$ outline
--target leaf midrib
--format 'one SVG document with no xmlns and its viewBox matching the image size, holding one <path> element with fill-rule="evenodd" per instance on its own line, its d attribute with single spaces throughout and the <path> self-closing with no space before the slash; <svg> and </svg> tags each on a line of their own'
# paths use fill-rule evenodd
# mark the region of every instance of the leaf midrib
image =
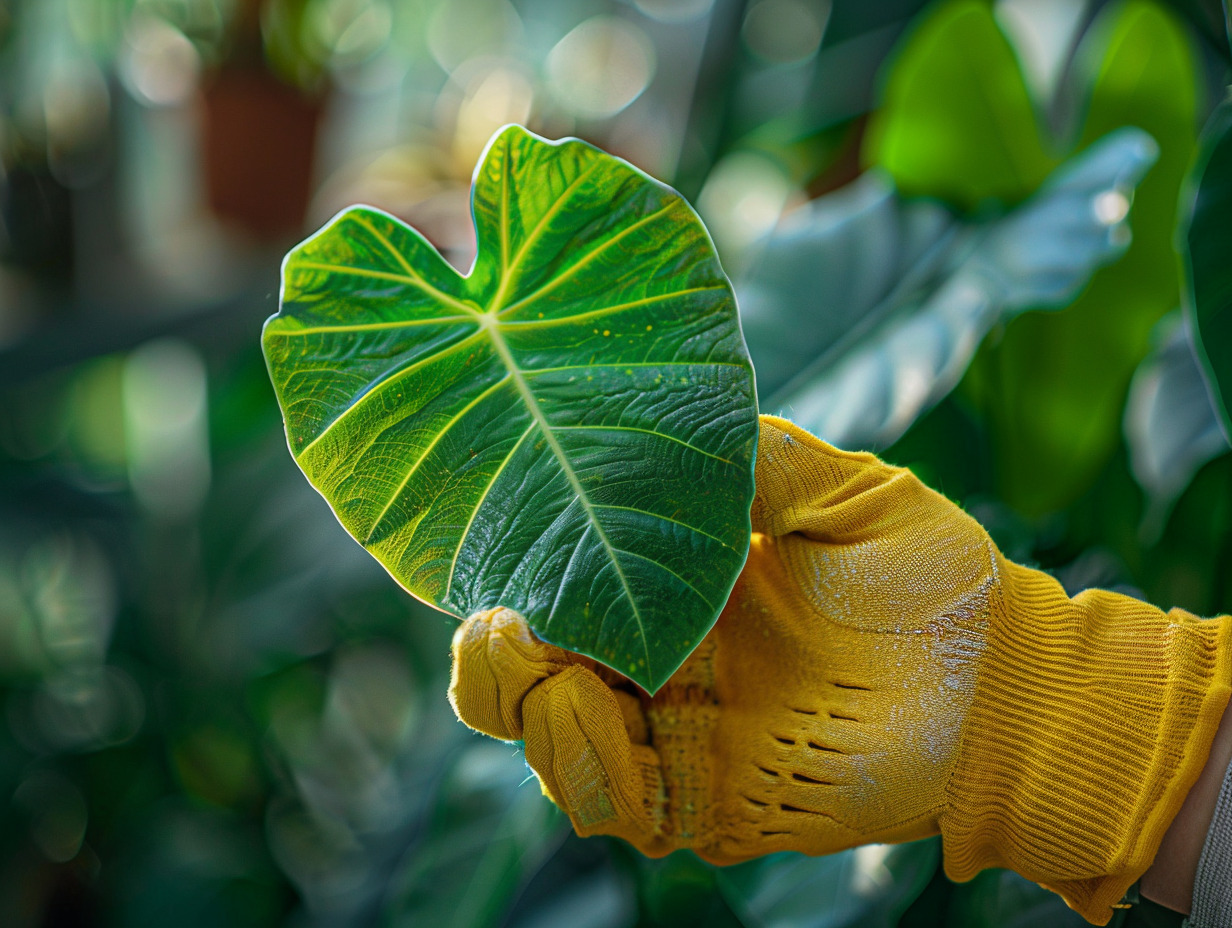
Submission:
<svg viewBox="0 0 1232 928">
<path fill-rule="evenodd" d="M 470 321 L 478 324 L 480 330 L 486 332 L 498 357 L 507 371 L 535 427 L 542 433 L 615 571 L 620 582 L 639 630 L 646 662 L 647 673 L 651 673 L 651 658 L 645 624 L 617 553 L 617 549 L 608 538 L 592 503 L 569 458 L 549 423 L 501 331 L 503 315 L 542 297 L 620 241 L 669 212 L 675 204 L 670 202 L 625 227 L 576 262 L 562 275 L 558 275 L 535 291 L 508 305 L 501 306 L 508 288 L 513 282 L 513 271 L 529 243 L 512 256 L 508 235 L 508 180 L 502 184 L 501 215 L 501 275 L 494 298 L 486 311 L 480 310 L 428 283 L 384 234 L 365 218 L 353 214 L 348 217 L 372 236 L 394 260 L 404 273 L 375 271 L 371 269 L 348 268 L 311 262 L 315 269 L 400 282 L 418 288 L 430 298 L 463 313 L 462 317 L 437 318 L 440 323 Z M 370 540 L 376 528 L 384 519 L 423 458 L 421 457 L 401 483 L 374 523 L 368 536 Z M 458 553 L 469 535 L 469 526 L 463 531 L 451 568 L 447 586 L 452 583 Z M 651 302 L 710 288 L 690 288 L 682 293 L 658 295 L 645 300 Z M 549 211 L 549 216 L 578 186 L 580 177 L 566 189 L 565 194 Z M 316 444 L 345 415 L 345 411 L 313 439 L 311 444 Z M 695 362 L 689 365 L 678 362 L 656 362 L 665 366 L 708 366 L 711 362 Z M 542 231 L 548 217 L 544 217 L 532 233 L 532 239 Z M 651 366 L 644 362 L 629 364 L 602 364 L 597 366 Z M 557 319 L 550 322 L 537 320 L 528 326 L 557 324 Z M 643 301 L 635 301 L 632 305 L 608 308 L 612 310 L 632 308 Z M 705 603 L 705 598 L 690 584 L 680 578 Z M 528 433 L 529 428 L 514 445 L 515 452 Z M 472 512 L 472 521 L 482 503 L 482 498 Z M 471 409 L 478 398 L 465 406 L 463 412 Z M 523 326 L 525 322 L 510 320 L 508 324 Z M 434 355 L 422 361 L 426 365 L 436 359 Z M 461 340 L 466 344 L 476 332 Z M 482 395 L 489 395 L 494 385 Z M 652 561 L 672 573 L 666 566 Z M 534 373 L 552 370 L 548 368 Z"/>
<path fill-rule="evenodd" d="M 355 220 L 373 235 L 407 273 L 403 279 L 408 284 L 419 287 L 448 305 L 461 310 L 487 334 L 499 358 L 509 374 L 533 422 L 544 436 L 571 488 L 575 494 L 616 572 L 638 626 L 648 673 L 652 666 L 645 624 L 615 548 L 607 537 L 593 506 L 565 451 L 539 406 L 536 398 L 500 330 L 501 322 L 496 313 L 479 311 L 433 288 L 414 272 L 402 254 L 370 224 Z M 369 540 L 409 480 L 409 473 L 388 501 L 369 532 Z M 664 212 L 666 208 L 654 213 L 618 233 L 618 237 Z M 339 420 L 335 420 L 313 440 L 313 445 Z M 465 530 L 459 541 L 459 551 L 470 532 Z M 452 583 L 453 571 L 452 566 L 447 586 Z"/>
<path fill-rule="evenodd" d="M 590 500 L 568 457 L 539 406 L 538 402 L 500 331 L 495 317 L 483 313 L 480 323 L 487 331 L 500 359 L 509 372 L 525 406 L 547 442 L 584 511 L 616 572 L 638 626 L 646 660 L 647 673 L 651 673 L 651 660 L 645 625 L 635 598 L 616 553 L 616 549 L 607 537 Z M 465 534 L 459 543 L 465 542 Z"/>
</svg>

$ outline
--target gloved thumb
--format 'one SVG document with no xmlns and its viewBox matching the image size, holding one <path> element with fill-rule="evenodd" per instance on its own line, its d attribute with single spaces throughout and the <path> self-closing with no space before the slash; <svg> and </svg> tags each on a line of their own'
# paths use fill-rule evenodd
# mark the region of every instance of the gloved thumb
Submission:
<svg viewBox="0 0 1232 928">
<path fill-rule="evenodd" d="M 523 706 L 527 693 L 541 681 L 586 659 L 537 639 L 517 613 L 504 607 L 470 615 L 456 630 L 452 644 L 453 661 L 448 696 L 457 717 L 471 728 L 502 740 L 521 740 L 523 736 Z"/>
<path fill-rule="evenodd" d="M 773 537 L 799 532 L 817 540 L 848 540 L 852 525 L 863 521 L 861 497 L 905 473 L 902 469 L 883 464 L 874 454 L 843 451 L 828 444 L 789 420 L 762 414 L 755 472 L 756 494 L 751 513 L 753 530 Z"/>
</svg>

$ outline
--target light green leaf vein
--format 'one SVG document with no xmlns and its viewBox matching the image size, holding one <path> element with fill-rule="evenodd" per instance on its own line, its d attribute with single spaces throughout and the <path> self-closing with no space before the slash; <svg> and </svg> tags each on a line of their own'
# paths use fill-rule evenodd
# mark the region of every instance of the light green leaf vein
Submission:
<svg viewBox="0 0 1232 928">
<path fill-rule="evenodd" d="M 722 463 L 735 466 L 733 462 L 728 459 L 707 451 L 677 437 L 653 430 L 636 427 L 615 425 L 575 425 L 573 426 L 554 426 L 555 431 L 591 430 L 606 431 L 619 431 L 645 434 L 669 440 Z"/>
<path fill-rule="evenodd" d="M 653 368 L 674 367 L 697 367 L 704 368 L 729 367 L 745 370 L 742 365 L 724 362 L 702 361 L 682 362 L 660 361 L 650 362 L 595 362 L 577 365 L 568 365 L 540 368 L 527 368 L 520 371 L 525 375 L 533 375 L 566 371 L 599 369 L 604 368 L 634 368 L 649 367 Z"/>
<path fill-rule="evenodd" d="M 390 281 L 412 286 L 418 286 L 418 280 L 396 272 L 304 260 L 300 260 L 288 269 L 293 272 L 305 269 L 319 270 L 351 277 L 367 278 Z"/>
<path fill-rule="evenodd" d="M 562 272 L 553 277 L 548 283 L 507 307 L 499 311 L 498 316 L 503 316 L 532 302 L 543 297 L 577 274 L 581 270 L 608 250 L 630 235 L 676 208 L 676 202 L 669 202 L 669 204 L 629 225 L 584 255 Z"/>
<path fill-rule="evenodd" d="M 624 511 L 647 516 L 651 518 L 673 524 L 710 539 L 730 549 L 733 547 L 723 540 L 697 527 L 661 514 L 647 511 L 639 508 L 607 504 L 595 504 L 596 509 Z"/>
<path fill-rule="evenodd" d="M 723 286 L 715 286 L 691 288 L 647 297 L 637 300 L 572 315 L 549 319 L 520 320 L 502 321 L 501 326 L 506 329 L 535 330 L 551 327 L 581 323 L 636 308 L 652 305 L 675 298 L 703 292 L 724 292 L 728 289 Z"/>
<path fill-rule="evenodd" d="M 334 334 L 401 329 L 427 325 L 442 325 L 460 322 L 473 322 L 473 315 L 459 316 L 434 317 L 422 319 L 383 322 L 351 325 L 306 327 L 293 329 L 283 328 L 271 329 L 268 334 L 277 337 L 295 337 L 319 334 Z"/>
<path fill-rule="evenodd" d="M 508 374 L 478 394 L 461 409 L 442 427 L 438 431 L 419 457 L 409 469 L 376 518 L 370 529 L 364 544 L 370 542 L 377 529 L 381 524 L 396 501 L 405 489 L 420 466 L 445 435 L 478 404 L 510 380 Z"/>
<path fill-rule="evenodd" d="M 525 439 L 537 427 L 534 421 L 526 428 L 508 453 L 503 459 L 484 488 L 473 508 L 467 523 L 462 532 L 457 546 L 451 560 L 450 569 L 442 599 L 447 599 L 454 579 L 458 557 L 469 535 L 471 527 L 488 494 L 497 481 L 503 471 Z M 508 376 L 503 380 L 508 380 Z"/>
<path fill-rule="evenodd" d="M 501 188 L 501 217 L 500 226 L 502 279 L 508 279 L 510 263 L 509 216 L 509 193 L 511 185 L 511 165 L 513 157 L 511 148 L 507 148 L 501 166 L 502 177 Z"/>
<path fill-rule="evenodd" d="M 468 336 L 389 375 L 380 380 L 367 391 L 354 400 L 301 450 L 294 454 L 297 459 L 301 457 L 320 441 L 342 421 L 361 407 L 363 403 L 379 395 L 387 388 L 413 373 L 449 357 L 457 351 L 476 341 L 482 333 L 483 329 L 478 329 Z"/>
</svg>

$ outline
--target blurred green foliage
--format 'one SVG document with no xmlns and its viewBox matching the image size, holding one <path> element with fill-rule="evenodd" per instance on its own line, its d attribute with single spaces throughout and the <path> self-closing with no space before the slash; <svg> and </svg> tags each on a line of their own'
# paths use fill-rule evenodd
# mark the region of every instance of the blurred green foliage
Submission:
<svg viewBox="0 0 1232 928">
<path fill-rule="evenodd" d="M 991 5 L 970 0 L 957 0 L 936 6 L 923 15 L 903 41 L 885 81 L 880 107 L 872 114 L 864 140 L 863 161 L 887 169 L 904 195 L 937 197 L 968 211 L 990 200 L 1014 204 L 1033 192 L 1057 163 L 1037 126 L 1036 113 L 1012 46 L 995 19 Z"/>
<path fill-rule="evenodd" d="M 1119 417 L 1129 379 L 1145 353 L 1153 324 L 1179 304 L 1178 257 L 1173 247 L 1180 186 L 1191 159 L 1198 120 L 1196 74 L 1190 38 L 1175 15 L 1158 6 L 1130 1 L 1101 10 L 1077 50 L 1074 67 L 1082 122 L 1076 145 L 1083 148 L 1117 125 L 1134 124 L 1148 131 L 1160 146 L 1160 158 L 1134 195 L 1131 245 L 1120 262 L 1096 274 L 1087 291 L 1065 314 L 1024 316 L 1006 328 L 1005 336 L 987 350 L 991 360 L 978 366 L 982 379 L 971 382 L 974 402 L 987 404 L 997 447 L 1000 495 L 1034 516 L 1069 506 L 1092 483 L 1116 450 L 1120 438 Z"/>
<path fill-rule="evenodd" d="M 795 212 L 756 245 L 736 280 L 745 332 L 756 367 L 762 411 L 783 414 L 840 447 L 883 448 L 899 439 L 918 417 L 956 387 L 984 336 L 1026 310 L 1066 309 L 1097 268 L 1121 256 L 1129 236 L 1122 219 L 1092 207 L 1093 203 L 1110 204 L 1117 214 L 1126 211 L 1136 184 L 1156 159 L 1157 147 L 1149 135 L 1125 126 L 1059 166 L 1027 200 L 1002 215 L 960 222 L 936 202 L 902 200 L 879 172 L 871 171 L 858 181 Z M 808 330 L 800 331 L 799 319 L 810 319 Z"/>
<path fill-rule="evenodd" d="M 1214 382 L 1217 407 L 1225 436 L 1232 436 L 1232 408 L 1229 404 L 1232 393 L 1232 262 L 1227 261 L 1232 249 L 1232 227 L 1227 220 L 1232 208 L 1232 102 L 1225 100 L 1211 116 L 1204 133 L 1202 152 L 1195 168 L 1192 213 L 1182 216 L 1182 232 L 1187 248 L 1185 267 L 1185 302 L 1192 324 L 1197 328 L 1203 349 L 1201 357 L 1208 376 Z"/>
<path fill-rule="evenodd" d="M 958 384 L 917 408 L 885 455 L 966 506 L 1011 557 L 1051 569 L 1071 591 L 1099 584 L 1207 615 L 1232 608 L 1232 459 L 1215 417 L 1227 397 L 1226 238 L 1203 223 L 1226 192 L 1226 116 L 1210 115 L 1225 94 L 1230 61 L 1224 8 L 1210 0 L 954 3 L 784 0 L 0 0 L 0 796 L 0 924 L 7 926 L 595 926 L 978 925 L 1075 924 L 1058 899 L 1005 871 L 954 886 L 940 873 L 935 842 L 813 859 L 785 856 L 718 871 L 685 854 L 649 862 L 614 840 L 576 838 L 538 792 L 516 748 L 473 736 L 455 721 L 445 699 L 451 621 L 410 601 L 342 530 L 293 466 L 256 340 L 274 306 L 278 259 L 294 239 L 351 201 L 373 202 L 416 224 L 459 266 L 471 260 L 465 192 L 478 149 L 500 123 L 517 120 L 548 136 L 576 133 L 674 184 L 696 202 L 736 278 L 778 222 L 853 221 L 864 200 L 842 188 L 876 164 L 898 185 L 881 191 L 887 215 L 928 210 L 965 229 L 1009 227 L 1051 172 L 1123 125 L 1145 129 L 1160 153 L 1134 193 L 1092 202 L 1115 228 L 1128 207 L 1129 249 L 1063 306 L 996 321 Z M 901 284 L 895 262 L 859 261 L 848 262 L 857 293 L 886 295 Z M 805 301 L 780 323 L 804 331 L 835 310 Z M 1002 248 L 993 269 L 1039 254 Z M 925 299 L 894 304 L 908 321 Z"/>
</svg>

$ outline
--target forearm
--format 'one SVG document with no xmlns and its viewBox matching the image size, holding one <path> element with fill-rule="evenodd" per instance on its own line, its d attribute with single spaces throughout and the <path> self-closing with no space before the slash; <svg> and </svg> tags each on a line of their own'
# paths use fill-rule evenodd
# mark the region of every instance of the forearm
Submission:
<svg viewBox="0 0 1232 928">
<path fill-rule="evenodd" d="M 1224 778 L 1232 761 L 1232 707 L 1225 710 L 1205 767 L 1165 835 L 1154 861 L 1141 879 L 1140 890 L 1143 896 L 1175 911 L 1189 914 L 1199 861 Z"/>
</svg>

